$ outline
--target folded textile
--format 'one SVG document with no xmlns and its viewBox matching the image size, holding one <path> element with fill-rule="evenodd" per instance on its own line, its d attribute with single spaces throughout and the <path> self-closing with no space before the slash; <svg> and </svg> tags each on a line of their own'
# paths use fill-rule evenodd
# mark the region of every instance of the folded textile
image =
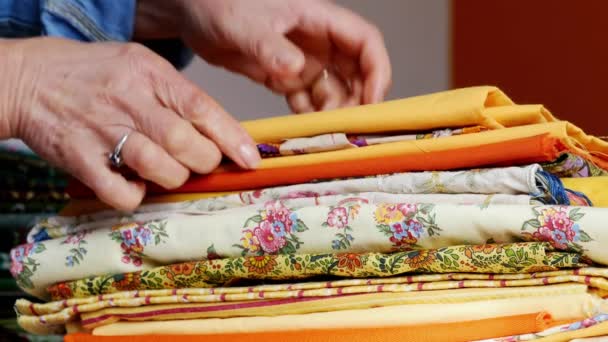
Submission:
<svg viewBox="0 0 608 342">
<path fill-rule="evenodd" d="M 409 248 L 438 248 L 458 244 L 483 244 L 487 241 L 512 242 L 523 239 L 529 241 L 547 241 L 557 249 L 578 252 L 600 264 L 608 264 L 608 252 L 604 247 L 608 238 L 608 231 L 604 228 L 608 215 L 608 209 L 587 207 L 495 205 L 403 204 L 365 204 L 360 201 L 344 202 L 337 206 L 313 206 L 293 210 L 283 205 L 281 201 L 271 201 L 261 210 L 244 207 L 213 215 L 170 214 L 164 219 L 147 222 L 133 222 L 76 234 L 68 237 L 23 245 L 11 250 L 12 266 L 11 271 L 22 287 L 32 294 L 42 295 L 47 286 L 60 282 L 80 279 L 95 275 L 133 272 L 184 261 L 204 259 L 206 251 L 212 244 L 217 254 L 225 258 L 269 254 L 283 254 L 356 253 L 371 252 L 386 253 Z M 335 244 L 334 240 L 347 233 L 351 236 L 347 245 Z"/>
<path fill-rule="evenodd" d="M 307 114 L 308 115 L 275 117 L 243 122 L 242 124 L 255 141 L 262 143 L 277 142 L 291 138 L 307 137 L 329 133 L 341 132 L 351 134 L 381 133 L 399 131 L 421 131 L 449 127 L 462 127 L 479 125 L 491 128 L 498 128 L 502 127 L 492 116 L 483 113 L 485 109 L 498 106 L 506 106 L 513 105 L 512 101 L 496 87 L 473 87 L 447 91 L 443 92 L 376 104 Z M 514 108 L 513 112 L 523 112 Z"/>
<path fill-rule="evenodd" d="M 122 224 L 127 222 L 138 221 L 142 222 L 161 219 L 170 214 L 207 215 L 225 214 L 232 210 L 245 207 L 263 209 L 265 202 L 262 195 L 246 202 L 254 202 L 255 204 L 245 203 L 245 198 L 238 195 L 211 199 L 191 200 L 182 202 L 155 204 L 144 204 L 131 213 L 124 213 L 112 210 L 106 210 L 88 213 L 91 208 L 87 208 L 89 201 L 72 203 L 70 211 L 77 211 L 80 216 L 56 216 L 38 220 L 28 234 L 28 242 L 40 242 L 86 231 Z M 285 197 L 281 202 L 292 209 L 318 205 L 338 205 L 345 202 L 378 203 L 419 203 L 442 204 L 492 205 L 508 204 L 529 205 L 541 205 L 541 202 L 528 195 L 510 195 L 496 194 L 492 195 L 470 194 L 397 194 L 370 192 L 337 195 L 317 196 L 312 192 L 292 194 L 294 198 Z M 574 195 L 566 193 L 570 202 L 575 201 Z M 583 199 L 579 206 L 588 206 L 587 202 Z"/>
<path fill-rule="evenodd" d="M 319 329 L 294 332 L 226 334 L 216 335 L 169 335 L 114 337 L 97 336 L 90 334 L 66 335 L 66 342 L 75 341 L 120 341 L 159 341 L 214 341 L 219 340 L 227 342 L 232 341 L 244 342 L 249 341 L 271 341 L 314 342 L 318 341 L 347 342 L 367 341 L 382 342 L 411 341 L 431 342 L 458 341 L 468 341 L 484 336 L 493 336 L 498 333 L 527 332 L 539 331 L 551 324 L 550 314 L 545 313 L 532 313 L 528 314 L 491 318 L 479 320 L 450 323 L 441 323 L 429 325 L 409 325 L 401 327 L 388 328 L 346 329 Z"/>
<path fill-rule="evenodd" d="M 392 293 L 394 294 L 378 294 L 343 296 L 324 298 L 312 298 L 308 300 L 287 300 L 251 301 L 228 304 L 187 304 L 157 305 L 134 308 L 107 308 L 94 312 L 81 314 L 80 319 L 81 326 L 87 330 L 121 321 L 164 321 L 180 319 L 219 318 L 244 317 L 275 316 L 321 312 L 329 312 L 343 310 L 363 309 L 407 304 L 411 303 L 411 298 Z M 493 299 L 506 298 L 497 294 Z M 438 303 L 441 299 L 433 302 Z"/>
<path fill-rule="evenodd" d="M 542 168 L 546 171 L 561 178 L 574 178 L 587 177 L 608 176 L 608 170 L 600 168 L 591 162 L 577 155 L 569 153 L 564 153 L 557 160 L 541 164 Z"/>
<path fill-rule="evenodd" d="M 218 257 L 212 248 L 207 254 L 208 260 L 163 266 L 145 271 L 122 274 L 99 276 L 52 285 L 46 290 L 54 300 L 85 297 L 131 290 L 198 288 L 224 286 L 237 280 L 248 279 L 275 280 L 291 280 L 325 276 L 352 278 L 371 277 L 384 277 L 408 273 L 446 273 L 453 272 L 486 273 L 529 273 L 587 266 L 578 254 L 555 252 L 548 243 L 519 243 L 501 245 L 453 246 L 432 250 L 417 250 L 387 254 L 368 253 L 360 254 L 353 253 L 308 255 L 271 255 L 221 259 L 213 259 Z M 349 243 L 345 240 L 336 243 Z"/>
<path fill-rule="evenodd" d="M 144 204 L 127 216 L 132 220 L 149 220 L 165 215 L 165 212 L 178 212 L 196 214 L 263 203 L 270 200 L 288 200 L 293 208 L 308 205 L 334 205 L 343 200 L 354 197 L 367 199 L 370 203 L 387 202 L 477 204 L 570 204 L 567 191 L 558 179 L 540 170 L 540 166 L 534 164 L 528 166 L 448 172 L 427 172 L 407 173 L 314 183 L 302 184 L 240 192 L 216 198 L 204 198 L 196 201 L 190 195 L 179 203 L 166 203 Z M 80 206 L 77 201 L 72 206 L 71 211 L 85 216 L 81 218 L 56 217 L 41 221 L 29 234 L 28 242 L 40 241 L 106 225 L 114 225 L 121 221 L 105 222 L 98 221 L 114 217 L 118 219 L 126 216 L 122 213 L 108 210 L 96 213 L 90 211 L 91 203 L 85 202 Z M 158 216 L 148 215 L 144 217 L 135 214 L 156 212 Z M 472 195 L 474 194 L 491 194 L 491 197 Z M 418 194 L 418 196 L 407 196 L 403 194 Z M 522 194 L 531 196 L 507 196 Z M 342 199 L 334 195 L 345 195 Z M 398 196 L 391 196 L 387 194 L 401 194 Z M 451 194 L 454 196 L 446 196 L 440 194 Z"/>
<path fill-rule="evenodd" d="M 243 171 L 237 169 L 223 170 L 203 176 L 193 176 L 185 185 L 170 191 L 151 184 L 148 188 L 149 194 L 227 191 L 263 188 L 273 186 L 303 183 L 321 179 L 370 176 L 408 171 L 446 170 L 505 165 L 521 165 L 555 160 L 565 148 L 557 139 L 545 134 L 520 139 L 509 138 L 497 143 L 480 142 L 465 148 L 459 148 L 450 145 L 446 150 L 431 153 L 421 152 L 426 150 L 421 147 L 415 147 L 416 153 L 399 155 L 399 157 L 375 157 L 363 160 L 318 162 L 312 165 Z M 69 193 L 75 198 L 86 198 L 92 195 L 89 189 L 74 181 L 69 188 Z"/>
<path fill-rule="evenodd" d="M 501 142 L 521 138 L 526 138 L 544 134 L 549 134 L 557 139 L 571 152 L 582 156 L 603 168 L 608 168 L 608 143 L 598 138 L 588 136 L 581 130 L 575 126 L 565 121 L 514 127 L 471 134 L 451 136 L 440 139 L 433 139 L 395 142 L 359 148 L 311 154 L 306 154 L 273 158 L 263 159 L 258 168 L 263 169 L 303 166 L 340 161 L 366 160 L 371 158 L 386 157 L 401 157 L 405 155 L 424 154 Z"/>
<path fill-rule="evenodd" d="M 44 316 L 45 320 L 52 319 L 47 316 L 52 314 L 57 323 L 78 314 L 95 311 L 111 307 L 137 307 L 153 305 L 172 304 L 216 303 L 221 302 L 232 303 L 241 301 L 290 299 L 307 301 L 312 298 L 327 298 L 337 296 L 380 293 L 416 293 L 427 291 L 434 295 L 439 290 L 462 289 L 457 294 L 470 298 L 471 294 L 481 294 L 487 288 L 512 288 L 516 292 L 523 288 L 532 293 L 534 288 L 543 292 L 547 285 L 560 284 L 574 288 L 585 287 L 594 298 L 600 299 L 593 290 L 608 288 L 606 277 L 599 275 L 603 271 L 581 269 L 554 274 L 545 271 L 539 279 L 537 274 L 511 274 L 503 275 L 458 273 L 386 278 L 353 279 L 319 282 L 311 282 L 244 287 L 196 288 L 134 291 L 125 291 L 112 294 L 66 299 L 37 305 L 27 300 L 17 300 L 15 307 L 21 315 Z M 424 295 L 411 295 L 424 299 Z M 588 274 L 572 274 L 572 272 Z"/>
<path fill-rule="evenodd" d="M 603 300 L 598 300 L 586 292 L 586 286 L 578 284 L 563 284 L 538 287 L 522 287 L 507 289 L 465 289 L 446 291 L 418 292 L 404 293 L 401 297 L 397 294 L 357 297 L 344 296 L 320 298 L 309 298 L 301 297 L 294 302 L 268 301 L 251 301 L 241 303 L 243 310 L 257 310 L 263 314 L 273 316 L 274 310 L 264 310 L 254 309 L 258 305 L 276 306 L 277 312 L 284 310 L 292 310 L 284 312 L 311 312 L 305 320 L 313 324 L 304 323 L 302 327 L 274 323 L 262 325 L 251 329 L 243 325 L 245 331 L 297 330 L 307 328 L 334 328 L 356 326 L 356 323 L 345 323 L 344 319 L 331 319 L 335 317 L 344 316 L 339 313 L 364 312 L 364 315 L 382 316 L 379 312 L 402 311 L 399 316 L 378 321 L 369 317 L 361 327 L 382 327 L 420 323 L 461 321 L 536 312 L 540 310 L 547 311 L 557 319 L 588 317 L 605 306 Z M 158 297 L 151 297 L 143 302 L 138 298 L 127 300 L 108 300 L 70 307 L 70 300 L 59 306 L 55 304 L 34 304 L 21 300 L 16 303 L 16 309 L 20 312 L 19 323 L 24 329 L 33 332 L 46 329 L 53 329 L 53 325 L 62 325 L 78 315 L 95 312 L 111 307 L 129 307 L 144 306 L 150 308 L 143 310 L 153 313 L 154 308 L 159 308 Z M 369 303 L 376 298 L 387 303 L 409 303 L 404 305 L 396 304 L 380 308 L 348 309 L 350 303 L 356 306 L 356 298 L 361 298 L 362 307 L 369 307 Z M 262 318 L 279 321 L 302 314 L 293 314 L 268 317 L 248 317 L 254 321 Z M 221 310 L 240 310 L 236 306 L 228 307 L 215 304 L 209 307 L 220 314 Z M 207 333 L 238 332 L 243 330 L 235 327 L 222 331 L 211 329 L 198 331 Z M 174 296 L 173 300 L 164 303 L 188 303 L 192 297 Z M 476 312 L 475 307 L 488 302 L 497 304 L 483 312 Z M 328 325 L 319 325 L 313 321 L 326 315 Z M 323 312 L 324 303 L 337 303 L 329 309 L 340 311 Z M 431 314 L 431 308 L 442 307 L 441 313 Z M 240 319 L 235 318 L 225 318 L 221 320 L 236 322 Z M 57 309 L 57 313 L 46 313 L 53 306 Z M 206 319 L 200 321 L 211 323 L 217 319 Z M 309 305 L 299 305 L 296 301 L 305 301 Z M 408 313 L 418 312 L 415 317 Z M 168 312 L 159 312 L 161 316 Z"/>
<path fill-rule="evenodd" d="M 262 143 L 257 145 L 258 151 L 263 158 L 300 154 L 315 153 L 375 145 L 393 142 L 437 138 L 449 136 L 481 132 L 486 128 L 479 126 L 454 129 L 448 129 L 436 130 L 429 133 L 411 134 L 375 135 L 349 135 L 342 133 L 332 133 L 312 137 L 288 139 L 280 143 Z"/>
<path fill-rule="evenodd" d="M 557 319 L 578 317 L 575 315 L 584 315 L 585 294 L 548 297 L 544 296 L 534 297 L 505 299 L 453 304 L 426 304 L 395 306 L 357 310 L 351 310 L 270 317 L 255 317 L 181 320 L 150 322 L 119 322 L 95 328 L 92 334 L 109 336 L 116 335 L 164 334 L 208 334 L 291 331 L 305 329 L 312 329 L 392 327 L 399 326 L 472 320 L 501 316 L 538 312 L 538 310 L 546 311 Z"/>
<path fill-rule="evenodd" d="M 413 141 L 404 141 L 371 146 L 354 150 L 350 149 L 338 151 L 265 159 L 260 164 L 260 169 L 293 166 L 300 166 L 318 163 L 336 161 L 359 160 L 377 157 L 397 156 L 412 153 L 443 151 L 449 148 L 459 148 L 503 141 L 515 138 L 523 138 L 548 133 L 557 138 L 572 152 L 585 157 L 604 169 L 608 164 L 608 143 L 598 138 L 586 135 L 581 129 L 565 121 L 555 121 L 547 122 L 487 131 L 478 133 L 445 137 L 441 139 L 432 139 Z M 374 121 L 360 132 L 345 131 L 339 128 L 330 130 L 333 125 L 329 122 L 336 119 L 331 112 L 317 113 L 326 118 L 317 124 L 327 133 L 334 133 L 338 132 L 359 134 L 371 131 L 378 132 L 382 127 L 381 121 L 386 121 L 386 113 L 375 116 L 368 111 L 366 121 Z M 273 121 L 287 120 L 316 120 L 311 116 L 289 116 L 284 117 L 256 120 L 256 126 L 264 129 L 265 133 L 272 131 Z M 279 139 L 284 139 L 294 137 L 294 132 L 299 129 L 290 128 L 276 133 L 288 136 Z M 518 111 L 525 106 L 511 106 L 498 109 L 509 112 L 506 116 Z M 420 121 L 436 121 L 441 114 L 433 117 L 419 117 Z M 336 124 L 341 125 L 348 125 L 352 124 L 352 117 L 347 118 Z M 465 127 L 463 126 L 452 126 L 448 119 L 444 121 L 441 127 Z M 365 107 L 353 108 L 353 111 L 365 111 Z M 301 137 L 309 137 L 317 134 L 299 135 Z M 259 142 L 272 142 L 272 140 L 258 140 L 254 137 Z M 442 115 L 451 110 L 446 107 Z M 341 110 L 346 114 L 351 108 Z M 245 122 L 244 127 L 252 126 Z M 394 131 L 399 130 L 394 128 L 388 131 Z M 540 111 L 543 107 L 537 107 Z"/>
<path fill-rule="evenodd" d="M 608 336 L 608 322 L 604 322 L 597 324 L 593 325 L 587 328 L 569 331 L 540 338 L 535 341 L 542 342 L 562 342 L 571 341 L 574 339 L 602 336 Z"/>
<path fill-rule="evenodd" d="M 258 203 L 268 200 L 302 197 L 316 197 L 326 195 L 365 192 L 381 192 L 407 194 L 424 194 L 439 193 L 462 194 L 533 194 L 540 197 L 544 197 L 554 192 L 549 181 L 549 176 L 542 172 L 538 166 L 533 164 L 528 166 L 470 170 L 453 172 L 447 171 L 400 173 L 385 175 L 375 175 L 357 179 L 342 179 L 292 185 L 246 191 L 242 189 L 231 193 L 192 193 L 161 195 L 144 199 L 144 203 L 160 203 L 179 202 L 222 197 L 222 202 L 228 202 L 225 206 L 233 206 Z M 81 199 L 71 202 L 62 213 L 63 216 L 74 216 L 93 213 L 108 208 L 100 205 L 98 201 Z M 136 210 L 141 211 L 142 207 Z"/>
<path fill-rule="evenodd" d="M 544 330 L 532 333 L 508 336 L 506 335 L 499 335 L 504 337 L 492 338 L 475 341 L 478 342 L 513 342 L 533 340 L 558 334 L 568 332 L 580 330 L 608 321 L 608 314 L 600 314 L 598 315 L 575 322 L 551 327 Z M 497 334 L 493 336 L 499 336 Z"/>
<path fill-rule="evenodd" d="M 608 177 L 605 176 L 601 177 L 575 178 L 563 178 L 562 181 L 564 186 L 575 191 L 583 193 L 593 202 L 594 206 L 603 207 L 608 208 Z"/>
</svg>

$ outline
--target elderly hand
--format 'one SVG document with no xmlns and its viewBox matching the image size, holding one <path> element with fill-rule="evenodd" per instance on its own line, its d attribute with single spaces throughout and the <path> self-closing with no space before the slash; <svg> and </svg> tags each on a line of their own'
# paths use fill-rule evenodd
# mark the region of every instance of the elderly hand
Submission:
<svg viewBox="0 0 608 342">
<path fill-rule="evenodd" d="M 391 83 L 391 67 L 383 39 L 377 28 L 355 14 L 328 1 L 316 0 L 139 0 L 135 37 L 146 38 L 179 36 L 197 53 L 210 63 L 244 75 L 274 91 L 285 95 L 292 109 L 297 112 L 326 109 L 349 105 L 366 104 L 382 101 Z"/>
<path fill-rule="evenodd" d="M 4 51 L 0 64 L 4 87 L 0 88 L 0 114 L 4 121 L 0 122 L 0 135 L 19 137 L 42 157 L 65 169 L 93 190 L 101 200 L 119 209 L 132 210 L 139 204 L 145 194 L 145 185 L 140 181 L 128 180 L 109 166 L 108 156 L 125 133 L 130 133 L 122 151 L 125 164 L 142 178 L 156 183 L 166 188 L 177 188 L 187 180 L 190 170 L 200 173 L 208 173 L 217 167 L 224 153 L 243 168 L 254 168 L 259 161 L 259 155 L 254 143 L 241 126 L 210 97 L 183 77 L 165 60 L 139 44 L 99 43 L 83 43 L 51 38 L 38 38 L 26 40 L 1 41 L 0 52 Z"/>
</svg>

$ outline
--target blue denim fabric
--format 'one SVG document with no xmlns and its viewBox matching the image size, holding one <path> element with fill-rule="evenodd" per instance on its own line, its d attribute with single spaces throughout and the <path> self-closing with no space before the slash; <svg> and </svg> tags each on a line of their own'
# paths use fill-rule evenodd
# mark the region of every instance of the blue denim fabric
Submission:
<svg viewBox="0 0 608 342">
<path fill-rule="evenodd" d="M 37 36 L 55 36 L 90 42 L 113 41 L 128 41 L 132 39 L 136 6 L 136 0 L 0 0 L 0 37 L 11 38 L 21 38 Z M 185 47 L 181 41 L 173 40 L 162 40 L 158 41 L 142 42 L 166 58 L 178 68 L 186 66 L 192 58 L 192 53 Z"/>
</svg>

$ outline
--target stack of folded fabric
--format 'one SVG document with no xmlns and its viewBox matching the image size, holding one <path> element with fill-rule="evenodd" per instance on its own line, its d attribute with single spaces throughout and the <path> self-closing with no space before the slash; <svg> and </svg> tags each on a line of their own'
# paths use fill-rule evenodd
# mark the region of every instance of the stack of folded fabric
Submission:
<svg viewBox="0 0 608 342">
<path fill-rule="evenodd" d="M 11 251 L 12 274 L 25 291 L 49 302 L 37 303 L 23 299 L 16 302 L 19 324 L 30 332 L 44 334 L 68 331 L 67 341 L 271 340 L 276 341 L 467 341 L 471 340 L 514 341 L 525 340 L 560 341 L 608 334 L 608 250 L 604 247 L 608 242 L 608 143 L 554 117 L 540 105 L 516 105 L 496 87 L 473 87 L 373 105 L 304 115 L 271 118 L 243 123 L 265 156 L 258 170 L 244 171 L 225 164 L 209 176 L 194 176 L 182 187 L 171 192 L 151 185 L 149 198 L 133 213 L 118 213 L 90 198 L 90 191 L 77 184 L 70 189 L 75 198 L 60 215 L 39 221 L 28 234 L 28 243 Z"/>
<path fill-rule="evenodd" d="M 14 330 L 14 312 L 12 308 L 16 299 L 25 295 L 19 288 L 10 273 L 10 260 L 9 253 L 14 246 L 25 243 L 28 230 L 37 220 L 57 214 L 62 207 L 67 203 L 68 197 L 66 192 L 67 178 L 64 174 L 49 165 L 34 154 L 28 147 L 18 140 L 0 140 L 0 231 L 2 235 L 0 242 L 0 298 L 2 311 L 0 311 L 0 338 L 7 334 L 7 330 Z"/>
</svg>

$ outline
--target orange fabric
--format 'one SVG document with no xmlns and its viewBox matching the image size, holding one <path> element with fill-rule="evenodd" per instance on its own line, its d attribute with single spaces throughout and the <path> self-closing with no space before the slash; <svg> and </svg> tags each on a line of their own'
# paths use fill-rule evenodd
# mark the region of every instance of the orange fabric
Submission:
<svg viewBox="0 0 608 342">
<path fill-rule="evenodd" d="M 267 169 L 250 171 L 242 171 L 225 168 L 208 175 L 200 175 L 194 176 L 183 186 L 173 190 L 164 189 L 149 183 L 148 194 L 230 191 L 261 188 L 282 185 L 303 183 L 315 180 L 349 177 L 357 177 L 408 171 L 433 171 L 492 166 L 506 166 L 555 160 L 565 148 L 558 139 L 545 134 L 541 135 L 485 145 L 428 153 L 420 153 L 395 157 L 387 157 L 353 161 L 337 162 L 286 168 Z M 73 183 L 68 191 L 73 198 L 84 198 L 91 197 L 92 193 L 80 183 Z"/>
<path fill-rule="evenodd" d="M 547 328 L 551 321 L 550 315 L 546 313 L 530 314 L 495 318 L 473 321 L 448 323 L 428 325 L 418 325 L 393 328 L 343 329 L 298 331 L 266 333 L 208 335 L 163 335 L 141 336 L 123 336 L 105 337 L 86 334 L 73 334 L 65 337 L 65 342 L 102 342 L 106 341 L 119 342 L 165 342 L 175 341 L 244 342 L 253 341 L 280 342 L 284 341 L 297 342 L 316 342 L 320 341 L 343 342 L 376 341 L 374 342 L 421 341 L 426 342 L 465 341 L 522 334 L 541 331 Z"/>
</svg>

